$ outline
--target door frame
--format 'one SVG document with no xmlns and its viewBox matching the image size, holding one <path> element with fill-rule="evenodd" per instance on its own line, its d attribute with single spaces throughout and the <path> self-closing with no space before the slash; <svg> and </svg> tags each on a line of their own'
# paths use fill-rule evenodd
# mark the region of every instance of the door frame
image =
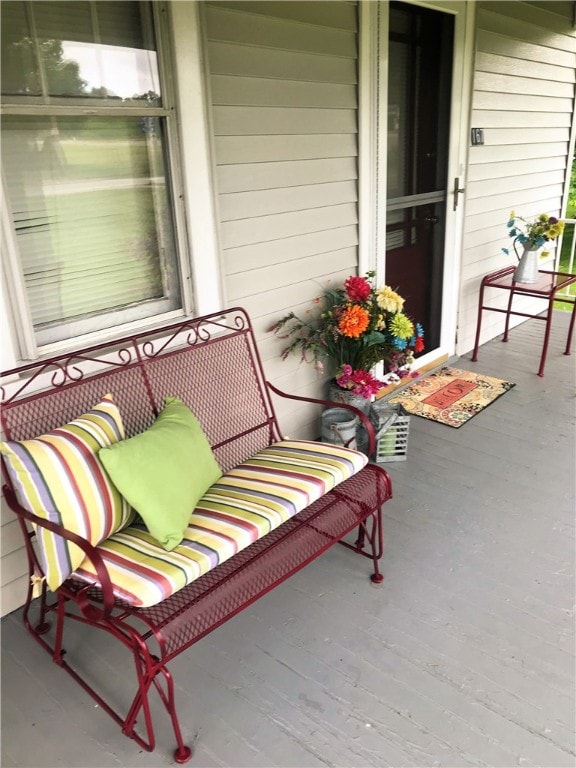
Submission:
<svg viewBox="0 0 576 768">
<path fill-rule="evenodd" d="M 388 109 L 388 0 L 360 0 L 359 9 L 359 274 L 374 269 L 378 285 L 385 283 L 386 201 Z M 402 0 L 404 2 L 455 15 L 454 44 L 448 167 L 448 195 L 446 220 L 440 344 L 418 358 L 418 368 L 428 367 L 441 358 L 455 354 L 458 326 L 458 301 L 460 289 L 466 195 L 461 195 L 457 209 L 453 211 L 453 185 L 456 178 L 460 180 L 459 187 L 466 189 L 474 50 L 474 35 L 476 19 L 476 0 Z"/>
</svg>

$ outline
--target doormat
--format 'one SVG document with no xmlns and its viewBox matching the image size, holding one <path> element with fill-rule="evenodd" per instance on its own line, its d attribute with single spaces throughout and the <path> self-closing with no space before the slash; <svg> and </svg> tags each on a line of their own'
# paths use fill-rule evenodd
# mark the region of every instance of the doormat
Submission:
<svg viewBox="0 0 576 768">
<path fill-rule="evenodd" d="M 502 395 L 514 387 L 514 383 L 464 370 L 448 367 L 443 368 L 422 378 L 388 401 L 392 403 L 400 403 L 411 414 L 442 423 L 455 428 L 459 428 Z"/>
</svg>

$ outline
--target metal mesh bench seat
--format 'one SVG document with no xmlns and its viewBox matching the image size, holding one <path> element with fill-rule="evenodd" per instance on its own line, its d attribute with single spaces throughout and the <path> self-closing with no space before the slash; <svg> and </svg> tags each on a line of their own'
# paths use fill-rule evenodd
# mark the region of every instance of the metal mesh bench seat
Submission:
<svg viewBox="0 0 576 768">
<path fill-rule="evenodd" d="M 382 553 L 382 505 L 393 493 L 388 473 L 353 451 L 355 466 L 330 470 L 336 476 L 320 480 L 316 466 L 307 482 L 282 475 L 289 499 L 286 514 L 280 516 L 264 535 L 259 531 L 223 559 L 164 592 L 159 602 L 143 607 L 114 583 L 115 573 L 107 559 L 107 542 L 122 537 L 123 526 L 99 543 L 50 520 L 39 517 L 22 506 L 3 461 L 5 500 L 18 517 L 28 557 L 30 584 L 23 611 L 24 624 L 38 643 L 105 709 L 127 735 L 148 751 L 156 747 L 148 695 L 155 688 L 171 719 L 176 741 L 175 760 L 182 764 L 191 758 L 191 750 L 184 744 L 177 715 L 173 680 L 166 663 L 338 542 L 371 561 L 373 582 L 383 580 L 377 565 Z M 29 364 L 3 374 L 1 419 L 4 436 L 11 441 L 30 440 L 75 419 L 108 392 L 113 393 L 124 422 L 126 437 L 137 435 L 154 423 L 166 395 L 179 397 L 198 417 L 222 471 L 234 476 L 240 466 L 251 466 L 255 456 L 266 456 L 275 444 L 305 447 L 310 456 L 337 448 L 311 442 L 283 441 L 272 402 L 272 395 L 307 400 L 280 392 L 266 381 L 248 316 L 239 308 L 187 321 L 105 345 L 97 345 L 42 362 Z M 90 681 L 83 670 L 80 652 L 65 655 L 65 625 L 77 620 L 111 636 L 128 648 L 136 665 L 136 690 L 128 712 L 118 713 L 106 699 L 104 681 Z M 57 543 L 77 545 L 83 563 L 51 591 L 47 587 L 36 541 L 37 530 L 54 536 Z M 266 473 L 258 466 L 239 473 L 249 475 L 248 484 L 261 494 Z M 357 529 L 354 544 L 341 539 Z M 372 425 L 363 417 L 367 429 L 373 441 Z M 326 401 L 308 400 L 324 407 Z M 145 722 L 136 728 L 138 717 Z M 272 472 L 283 474 L 276 465 Z"/>
</svg>

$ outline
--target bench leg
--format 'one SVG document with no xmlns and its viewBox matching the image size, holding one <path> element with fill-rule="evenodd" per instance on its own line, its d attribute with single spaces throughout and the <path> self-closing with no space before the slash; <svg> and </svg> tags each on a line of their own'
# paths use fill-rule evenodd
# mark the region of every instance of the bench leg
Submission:
<svg viewBox="0 0 576 768">
<path fill-rule="evenodd" d="M 120 727 L 123 734 L 134 740 L 143 750 L 152 751 L 155 747 L 154 727 L 148 697 L 149 691 L 153 684 L 171 719 L 177 745 L 173 755 L 176 763 L 185 764 L 192 756 L 192 750 L 184 744 L 176 710 L 173 678 L 163 662 L 151 654 L 144 640 L 136 629 L 120 622 L 106 620 L 93 622 L 85 618 L 67 612 L 68 598 L 59 591 L 56 602 L 49 603 L 44 589 L 39 601 L 34 607 L 34 614 L 40 614 L 35 622 L 30 615 L 31 599 L 24 605 L 23 618 L 25 627 L 36 641 L 47 651 L 54 661 L 76 681 Z M 122 643 L 132 654 L 136 667 L 137 691 L 126 717 L 117 712 L 67 660 L 66 652 L 63 646 L 64 625 L 67 618 L 104 630 Z M 137 717 L 142 710 L 145 723 L 145 735 L 140 735 L 135 729 Z M 56 616 L 52 624 L 47 620 L 50 613 Z M 164 678 L 166 690 L 160 685 L 159 676 Z"/>
<path fill-rule="evenodd" d="M 373 522 L 371 536 L 369 538 L 372 550 L 372 556 L 374 572 L 370 577 L 373 583 L 378 584 L 383 582 L 384 576 L 380 573 L 378 562 L 383 553 L 382 513 L 381 508 L 378 509 L 372 516 Z"/>
<path fill-rule="evenodd" d="M 384 576 L 380 573 L 378 561 L 382 557 L 383 551 L 383 537 L 382 514 L 380 507 L 359 524 L 357 538 L 354 545 L 340 540 L 340 544 L 362 555 L 371 559 L 373 563 L 374 572 L 370 577 L 373 583 L 379 584 L 383 582 Z"/>
<path fill-rule="evenodd" d="M 64 651 L 62 645 L 66 603 L 66 598 L 59 594 L 55 603 L 48 604 L 47 588 L 44 582 L 34 613 L 38 614 L 36 621 L 32 620 L 30 613 L 32 606 L 32 588 L 29 589 L 28 596 L 23 608 L 22 618 L 24 626 L 36 641 L 52 656 L 52 660 L 57 664 L 62 665 Z M 48 620 L 49 613 L 56 613 L 55 626 Z M 54 633 L 53 643 L 48 635 L 52 629 Z"/>
<path fill-rule="evenodd" d="M 138 682 L 138 690 L 128 713 L 122 725 L 122 732 L 148 751 L 153 751 L 155 744 L 154 730 L 148 697 L 149 690 L 153 684 L 170 717 L 172 724 L 177 744 L 174 754 L 175 763 L 183 764 L 189 761 L 192 756 L 192 750 L 184 744 L 176 710 L 173 677 L 160 660 L 150 654 L 147 647 L 137 634 L 134 639 L 136 646 L 133 650 Z M 147 742 L 135 732 L 135 728 L 137 716 L 142 709 L 144 716 Z M 161 674 L 164 679 L 167 689 L 164 690 L 158 679 Z"/>
</svg>

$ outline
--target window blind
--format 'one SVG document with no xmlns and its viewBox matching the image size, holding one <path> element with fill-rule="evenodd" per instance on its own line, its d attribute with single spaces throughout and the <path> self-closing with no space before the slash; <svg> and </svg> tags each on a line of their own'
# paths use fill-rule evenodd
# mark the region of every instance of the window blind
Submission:
<svg viewBox="0 0 576 768">
<path fill-rule="evenodd" d="M 33 320 L 36 326 L 83 316 L 144 301 L 164 300 L 169 308 L 175 308 L 175 261 L 168 223 L 168 203 L 158 120 L 148 123 L 146 133 L 139 118 L 22 118 L 9 116 L 4 119 L 2 151 L 4 170 L 25 282 L 28 289 Z"/>
</svg>

